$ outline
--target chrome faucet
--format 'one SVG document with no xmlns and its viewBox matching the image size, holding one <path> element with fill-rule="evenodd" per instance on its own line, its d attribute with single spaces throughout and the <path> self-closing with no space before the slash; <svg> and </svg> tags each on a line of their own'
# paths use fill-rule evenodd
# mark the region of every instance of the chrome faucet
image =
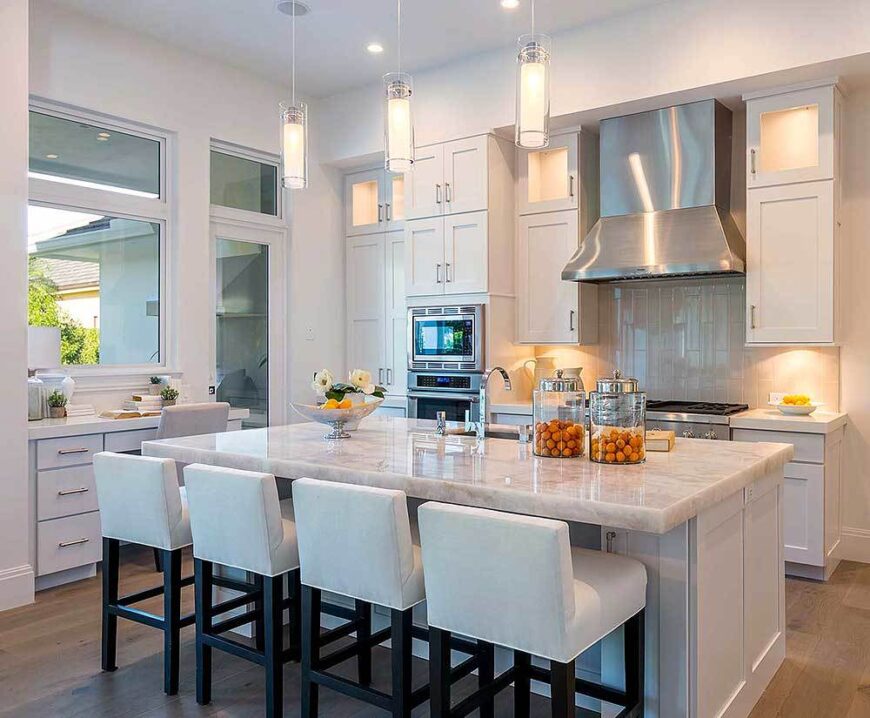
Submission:
<svg viewBox="0 0 870 718">
<path fill-rule="evenodd" d="M 446 432 L 446 412 L 442 411 L 438 411 L 436 414 L 436 435 L 444 436 Z"/>
<path fill-rule="evenodd" d="M 507 371 L 500 366 L 496 366 L 487 370 L 482 377 L 480 386 L 479 405 L 479 417 L 478 421 L 474 423 L 474 430 L 478 439 L 484 439 L 488 420 L 487 395 L 487 388 L 490 377 L 494 372 L 500 373 L 503 379 L 505 388 L 508 392 L 512 390 L 511 380 Z"/>
</svg>

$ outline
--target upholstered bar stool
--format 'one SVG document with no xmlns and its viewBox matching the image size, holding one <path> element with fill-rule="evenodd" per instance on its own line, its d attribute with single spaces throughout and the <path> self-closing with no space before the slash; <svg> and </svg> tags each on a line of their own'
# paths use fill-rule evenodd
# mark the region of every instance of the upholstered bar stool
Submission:
<svg viewBox="0 0 870 718">
<path fill-rule="evenodd" d="M 405 492 L 302 478 L 293 482 L 293 495 L 299 540 L 303 601 L 302 654 L 302 717 L 307 718 L 318 716 L 319 687 L 323 686 L 384 709 L 399 717 L 411 716 L 411 709 L 428 699 L 428 685 L 412 690 L 412 637 L 427 639 L 427 630 L 413 626 L 412 611 L 425 597 L 419 546 L 413 542 Z M 320 634 L 321 591 L 327 591 L 355 599 L 356 617 L 343 625 Z M 391 639 L 392 687 L 390 695 L 371 687 L 371 648 Z M 483 665 L 492 652 L 464 642 L 456 648 L 470 655 L 454 672 L 454 681 Z M 390 627 L 371 634 L 371 604 L 390 608 Z M 331 668 L 353 657 L 357 657 L 358 679 L 356 683 L 330 672 Z M 321 656 L 321 648 L 356 631 L 356 641 L 351 645 Z"/>
<path fill-rule="evenodd" d="M 571 547 L 566 522 L 431 502 L 418 508 L 430 630 L 431 715 L 435 718 L 465 716 L 479 704 L 513 683 L 515 695 L 514 716 L 529 716 L 530 678 L 550 683 L 553 718 L 574 717 L 576 691 L 623 707 L 620 718 L 642 716 L 644 691 L 644 620 L 646 572 L 642 563 L 622 556 Z M 514 666 L 456 706 L 451 707 L 449 637 L 453 632 L 514 650 Z M 585 650 L 620 626 L 624 626 L 626 691 L 620 691 L 575 678 L 575 659 Z M 550 670 L 531 665 L 531 655 L 550 661 Z"/>
<path fill-rule="evenodd" d="M 283 664 L 299 656 L 299 561 L 292 501 L 279 501 L 275 477 L 270 474 L 193 464 L 184 468 L 184 475 L 190 509 L 190 518 L 194 549 L 196 610 L 197 702 L 203 705 L 211 701 L 212 649 L 216 648 L 263 666 L 266 672 L 266 716 L 273 718 L 283 715 Z M 214 573 L 214 564 L 239 569 L 254 574 L 259 593 L 257 605 L 245 613 L 216 622 L 217 615 L 251 601 L 246 595 L 215 606 L 212 600 L 212 588 L 219 582 Z M 230 630 L 259 620 L 262 615 L 262 623 L 257 632 L 261 644 L 253 648 L 224 634 Z M 290 647 L 283 646 L 283 612 L 290 608 Z M 290 595 L 285 597 L 284 584 L 289 579 Z"/>
<path fill-rule="evenodd" d="M 192 543 L 185 491 L 179 485 L 174 460 L 103 452 L 94 456 L 94 467 L 103 538 L 102 593 L 102 669 L 108 671 L 117 670 L 117 619 L 121 617 L 163 630 L 164 636 L 164 689 L 167 694 L 175 694 L 178 690 L 180 629 L 195 622 L 193 615 L 181 616 L 181 588 L 194 582 L 193 577 L 181 578 L 182 549 Z M 120 541 L 152 547 L 161 554 L 165 569 L 162 585 L 119 598 Z M 164 601 L 164 613 L 162 617 L 132 607 L 132 604 L 161 594 Z"/>
</svg>

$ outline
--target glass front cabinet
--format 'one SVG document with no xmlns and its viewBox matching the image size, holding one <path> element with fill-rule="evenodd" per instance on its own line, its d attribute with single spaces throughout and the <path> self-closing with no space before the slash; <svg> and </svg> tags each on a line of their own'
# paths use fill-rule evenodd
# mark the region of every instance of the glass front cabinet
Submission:
<svg viewBox="0 0 870 718">
<path fill-rule="evenodd" d="M 346 236 L 383 232 L 403 229 L 405 217 L 405 175 L 389 173 L 382 169 L 376 169 L 354 173 L 345 177 Z"/>
</svg>

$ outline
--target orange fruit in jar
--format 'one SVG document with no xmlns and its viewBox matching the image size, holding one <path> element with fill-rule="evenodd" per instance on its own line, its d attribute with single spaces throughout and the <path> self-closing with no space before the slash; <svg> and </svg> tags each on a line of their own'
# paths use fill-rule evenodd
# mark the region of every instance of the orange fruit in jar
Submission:
<svg viewBox="0 0 870 718">
<path fill-rule="evenodd" d="M 546 447 L 541 449 L 540 454 L 542 456 L 550 456 L 550 452 Z"/>
<path fill-rule="evenodd" d="M 615 454 L 617 447 L 615 443 L 611 442 L 606 445 L 606 449 L 607 453 L 611 453 Z"/>
<path fill-rule="evenodd" d="M 605 461 L 610 462 L 614 462 L 615 460 L 615 453 L 607 453 L 605 456 Z"/>
<path fill-rule="evenodd" d="M 636 453 L 631 453 L 628 458 L 632 462 L 638 462 L 639 460 L 639 455 Z"/>
<path fill-rule="evenodd" d="M 566 443 L 567 448 L 574 449 L 578 443 L 572 439 L 567 441 L 567 445 Z"/>
<path fill-rule="evenodd" d="M 562 431 L 558 430 L 552 433 L 552 439 L 558 442 L 562 439 Z"/>
<path fill-rule="evenodd" d="M 637 448 L 640 444 L 640 440 L 638 436 L 632 436 L 629 441 L 629 445 L 633 448 Z"/>
<path fill-rule="evenodd" d="M 568 448 L 564 448 L 562 451 L 562 456 L 565 457 L 570 457 L 572 454 L 572 450 Z"/>
<path fill-rule="evenodd" d="M 552 450 L 556 445 L 555 441 L 551 439 L 550 439 L 546 441 L 546 446 L 547 448 Z"/>
<path fill-rule="evenodd" d="M 551 438 L 551 434 L 550 432 L 545 430 L 541 435 L 543 440 L 546 441 L 550 439 Z"/>
<path fill-rule="evenodd" d="M 621 438 L 616 441 L 616 445 L 617 449 L 622 449 L 626 446 L 626 441 L 622 438 Z"/>
<path fill-rule="evenodd" d="M 615 455 L 615 458 L 617 462 L 624 462 L 626 458 L 625 454 L 621 451 L 617 451 Z"/>
</svg>

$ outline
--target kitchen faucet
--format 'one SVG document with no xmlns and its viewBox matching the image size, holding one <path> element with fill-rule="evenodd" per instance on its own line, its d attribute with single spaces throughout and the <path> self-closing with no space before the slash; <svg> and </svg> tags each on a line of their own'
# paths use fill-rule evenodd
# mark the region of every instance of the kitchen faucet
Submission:
<svg viewBox="0 0 870 718">
<path fill-rule="evenodd" d="M 490 376 L 495 372 L 500 373 L 503 379 L 505 388 L 508 392 L 512 390 L 511 380 L 506 370 L 500 366 L 497 366 L 486 370 L 482 377 L 480 386 L 479 409 L 479 418 L 477 422 L 474 422 L 474 431 L 478 439 L 484 439 L 488 422 L 487 395 L 487 387 Z"/>
</svg>

